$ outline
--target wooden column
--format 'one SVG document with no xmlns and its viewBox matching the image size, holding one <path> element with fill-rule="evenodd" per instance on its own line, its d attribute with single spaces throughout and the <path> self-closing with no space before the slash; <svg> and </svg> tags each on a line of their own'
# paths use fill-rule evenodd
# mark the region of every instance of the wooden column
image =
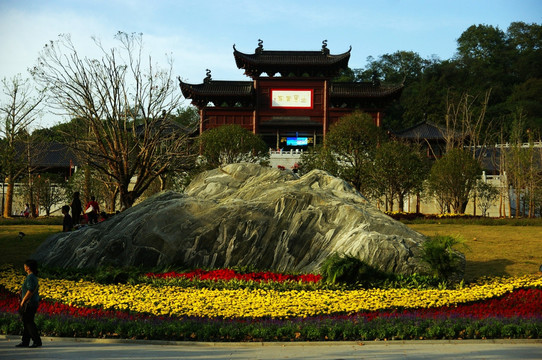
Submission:
<svg viewBox="0 0 542 360">
<path fill-rule="evenodd" d="M 254 106 L 252 124 L 252 130 L 254 134 L 257 134 L 257 121 L 259 106 L 259 98 L 257 88 L 258 90 L 258 83 L 257 79 L 254 79 L 253 84 L 255 90 L 256 96 L 256 102 Z"/>
<path fill-rule="evenodd" d="M 324 80 L 323 107 L 323 142 L 325 142 L 326 132 L 327 134 L 328 128 L 328 80 L 326 80 L 328 79 Z"/>
<path fill-rule="evenodd" d="M 199 111 L 200 121 L 199 126 L 199 130 L 200 136 L 203 131 L 204 112 L 204 110 L 202 107 Z"/>
</svg>

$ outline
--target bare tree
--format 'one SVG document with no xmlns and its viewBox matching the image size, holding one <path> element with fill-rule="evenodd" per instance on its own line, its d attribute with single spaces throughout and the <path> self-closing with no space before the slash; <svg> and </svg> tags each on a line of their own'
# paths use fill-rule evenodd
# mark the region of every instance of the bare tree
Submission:
<svg viewBox="0 0 542 360">
<path fill-rule="evenodd" d="M 19 75 L 9 79 L 3 78 L 2 83 L 3 93 L 7 100 L 0 104 L 0 133 L 3 137 L 2 142 L 2 147 L 0 156 L 2 161 L 2 172 L 6 179 L 1 179 L 7 183 L 5 203 L 3 214 L 4 217 L 10 217 L 12 213 L 13 196 L 15 180 L 29 169 L 29 163 L 25 160 L 24 151 L 23 154 L 18 153 L 17 148 L 18 144 L 24 144 L 25 140 L 28 136 L 29 126 L 34 122 L 40 111 L 40 105 L 45 97 L 40 93 L 35 95 L 29 79 L 24 79 Z"/>
<path fill-rule="evenodd" d="M 466 92 L 455 98 L 452 93 L 448 93 L 447 100 L 447 112 L 445 117 L 446 125 L 446 131 L 444 135 L 446 143 L 446 151 L 454 148 L 466 146 L 473 149 L 480 148 L 484 148 L 489 142 L 489 137 L 493 135 L 490 130 L 491 124 L 486 123 L 486 112 L 491 92 L 491 88 L 485 92 L 482 100 L 477 96 L 470 95 Z M 479 154 L 484 153 L 479 150 Z M 477 152 L 473 152 L 473 155 Z"/>
<path fill-rule="evenodd" d="M 120 49 L 114 48 L 106 50 L 97 39 L 93 39 L 103 55 L 101 59 L 81 58 L 68 35 L 61 35 L 56 42 L 52 41 L 45 46 L 32 73 L 37 82 L 51 95 L 50 102 L 54 107 L 70 117 L 80 119 L 82 125 L 72 137 L 70 144 L 76 152 L 81 163 L 86 163 L 114 182 L 119 194 L 122 209 L 132 206 L 134 202 L 157 177 L 175 168 L 186 166 L 191 158 L 188 152 L 188 136 L 168 119 L 181 103 L 180 92 L 173 80 L 171 59 L 167 70 L 155 70 L 150 55 L 145 63 L 143 53 L 142 35 L 119 32 L 115 37 L 120 43 Z"/>
</svg>

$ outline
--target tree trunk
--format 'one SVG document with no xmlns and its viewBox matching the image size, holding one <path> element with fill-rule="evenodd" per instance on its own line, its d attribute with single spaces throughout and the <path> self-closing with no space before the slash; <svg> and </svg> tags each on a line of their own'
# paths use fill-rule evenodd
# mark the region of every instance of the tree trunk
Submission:
<svg viewBox="0 0 542 360">
<path fill-rule="evenodd" d="M 133 206 L 133 202 L 134 203 L 136 198 L 133 191 L 128 191 L 124 186 L 120 186 L 119 189 L 120 203 L 121 207 L 121 211 L 123 211 Z"/>
<path fill-rule="evenodd" d="M 503 203 L 502 198 L 502 190 L 499 195 L 499 217 L 502 218 Z"/>
<path fill-rule="evenodd" d="M 9 177 L 5 180 L 7 180 L 7 187 L 5 197 L 5 204 L 3 216 L 6 218 L 8 218 L 12 216 L 13 199 L 14 187 L 13 177 Z"/>
<path fill-rule="evenodd" d="M 118 193 L 118 189 L 113 190 L 115 191 L 109 191 L 109 204 L 108 209 L 110 213 L 115 213 L 116 211 L 116 202 Z"/>
<path fill-rule="evenodd" d="M 167 180 L 165 176 L 161 175 L 158 178 L 160 182 L 160 191 L 162 191 L 166 190 L 167 182 Z"/>
<path fill-rule="evenodd" d="M 516 188 L 516 219 L 519 218 L 520 214 L 521 207 L 520 200 L 521 202 L 521 197 L 519 192 Z"/>
<path fill-rule="evenodd" d="M 400 193 L 398 196 L 398 204 L 399 210 L 400 212 L 404 212 L 404 195 Z"/>
<path fill-rule="evenodd" d="M 90 166 L 86 165 L 85 165 L 83 170 L 84 172 L 84 181 L 83 185 L 84 203 L 88 203 L 90 201 L 91 183 L 91 175 Z"/>
<path fill-rule="evenodd" d="M 467 211 L 466 210 L 468 203 L 468 199 L 467 201 L 463 201 L 460 205 L 459 210 L 460 212 L 458 213 L 463 214 Z"/>
<path fill-rule="evenodd" d="M 507 187 L 508 191 L 508 215 L 510 219 L 512 216 L 512 214 L 511 199 L 509 187 Z"/>
</svg>

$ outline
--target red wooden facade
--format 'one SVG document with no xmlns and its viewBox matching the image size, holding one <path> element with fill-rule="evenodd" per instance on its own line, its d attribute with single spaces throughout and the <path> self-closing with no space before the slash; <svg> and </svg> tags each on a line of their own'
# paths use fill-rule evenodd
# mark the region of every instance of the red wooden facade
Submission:
<svg viewBox="0 0 542 360">
<path fill-rule="evenodd" d="M 216 81 L 211 79 L 209 70 L 202 84 L 190 84 L 179 81 L 184 98 L 191 99 L 193 105 L 198 107 L 200 114 L 200 132 L 228 124 L 237 124 L 259 135 L 273 148 L 296 148 L 321 143 L 329 128 L 343 116 L 358 110 L 372 114 L 376 124 L 380 127 L 385 107 L 392 101 L 398 99 L 402 90 L 402 85 L 392 86 L 383 86 L 378 81 L 370 82 L 332 82 L 342 70 L 347 68 L 351 50 L 338 55 L 331 55 L 324 41 L 321 51 L 265 51 L 260 40 L 259 46 L 253 54 L 242 53 L 234 48 L 234 56 L 238 68 L 245 70 L 245 74 L 253 79 L 249 81 Z M 297 143 L 293 139 L 300 139 Z"/>
</svg>

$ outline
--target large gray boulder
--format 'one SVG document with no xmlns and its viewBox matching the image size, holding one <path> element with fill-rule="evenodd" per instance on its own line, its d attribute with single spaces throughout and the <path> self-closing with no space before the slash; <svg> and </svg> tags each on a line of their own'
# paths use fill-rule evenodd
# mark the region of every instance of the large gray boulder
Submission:
<svg viewBox="0 0 542 360">
<path fill-rule="evenodd" d="M 210 267 L 215 268 L 250 265 L 256 268 L 280 271 L 316 272 L 324 260 L 332 253 L 351 254 L 382 270 L 404 274 L 411 274 L 425 269 L 420 259 L 421 244 L 426 240 L 424 236 L 385 215 L 367 202 L 365 198 L 342 180 L 322 171 L 313 171 L 301 177 L 287 171 L 263 167 L 253 164 L 233 164 L 201 174 L 191 182 L 185 193 L 166 192 L 156 195 L 102 223 L 68 233 L 59 233 L 48 238 L 36 251 L 34 258 L 45 265 L 81 268 L 109 265 L 120 266 L 157 266 L 174 265 L 188 267 Z"/>
</svg>

